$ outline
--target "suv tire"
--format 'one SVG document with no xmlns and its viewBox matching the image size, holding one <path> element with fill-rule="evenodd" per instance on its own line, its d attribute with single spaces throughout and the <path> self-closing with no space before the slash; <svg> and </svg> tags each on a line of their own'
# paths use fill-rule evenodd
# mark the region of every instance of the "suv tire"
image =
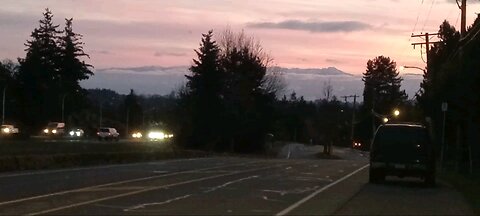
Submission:
<svg viewBox="0 0 480 216">
<path fill-rule="evenodd" d="M 379 183 L 383 181 L 384 181 L 385 177 L 379 170 L 371 169 L 369 171 L 369 182 L 372 183 Z"/>
<path fill-rule="evenodd" d="M 428 173 L 426 174 L 425 174 L 424 178 L 424 182 L 427 187 L 431 187 L 435 186 L 436 181 L 435 180 L 435 175 L 432 173 Z"/>
</svg>

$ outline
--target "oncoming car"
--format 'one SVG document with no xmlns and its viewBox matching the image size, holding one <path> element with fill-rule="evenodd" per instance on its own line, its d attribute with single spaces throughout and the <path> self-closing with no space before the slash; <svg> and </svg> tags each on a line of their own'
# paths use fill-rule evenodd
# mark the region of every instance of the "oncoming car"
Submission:
<svg viewBox="0 0 480 216">
<path fill-rule="evenodd" d="M 65 123 L 57 122 L 49 122 L 47 126 L 43 131 L 44 135 L 51 136 L 60 136 L 64 134 L 65 130 Z"/>
<path fill-rule="evenodd" d="M 352 148 L 357 149 L 362 149 L 362 143 L 358 141 L 354 141 L 352 145 Z"/>
<path fill-rule="evenodd" d="M 69 130 L 68 136 L 72 138 L 80 138 L 84 136 L 84 131 L 82 129 L 76 128 L 77 129 L 73 129 Z"/>
<path fill-rule="evenodd" d="M 120 135 L 115 128 L 100 128 L 97 133 L 97 136 L 99 140 L 112 140 L 119 141 L 119 135 Z"/>
<path fill-rule="evenodd" d="M 148 139 L 151 141 L 162 141 L 173 138 L 173 134 L 169 134 L 165 132 L 157 130 L 151 130 L 147 135 Z"/>
<path fill-rule="evenodd" d="M 385 180 L 385 176 L 397 176 L 402 178 L 406 176 L 422 178 L 427 185 L 435 185 L 435 163 L 433 147 L 428 131 L 424 126 L 416 124 L 387 124 L 379 127 L 376 132 L 372 145 L 370 155 L 370 165 L 369 182 L 376 183 Z"/>
<path fill-rule="evenodd" d="M 9 136 L 18 134 L 19 132 L 18 128 L 16 128 L 12 125 L 1 125 L 1 126 L 0 130 L 1 128 L 0 135 L 3 136 Z"/>
</svg>

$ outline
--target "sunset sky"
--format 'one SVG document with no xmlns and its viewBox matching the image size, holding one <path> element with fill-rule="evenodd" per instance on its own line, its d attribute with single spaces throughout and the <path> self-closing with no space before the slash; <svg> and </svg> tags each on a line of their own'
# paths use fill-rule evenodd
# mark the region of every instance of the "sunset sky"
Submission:
<svg viewBox="0 0 480 216">
<path fill-rule="evenodd" d="M 0 59 L 21 57 L 25 57 L 24 44 L 42 17 L 42 13 L 47 6 L 53 11 L 55 23 L 64 26 L 64 18 L 74 17 L 74 31 L 84 34 L 85 50 L 92 58 L 88 61 L 97 68 L 148 66 L 146 65 L 165 66 L 189 65 L 194 55 L 193 49 L 198 47 L 201 34 L 212 28 L 217 35 L 228 26 L 235 31 L 243 30 L 248 34 L 256 37 L 275 60 L 275 64 L 285 67 L 318 68 L 333 66 L 350 73 L 359 74 L 364 71 L 367 60 L 379 55 L 391 56 L 400 65 L 424 66 L 418 47 L 414 50 L 410 43 L 419 39 L 410 40 L 411 33 L 434 32 L 445 18 L 459 29 L 460 21 L 459 16 L 460 12 L 453 0 L 343 0 L 339 1 L 323 0 L 168 0 L 60 0 L 56 1 L 50 0 L 2 0 L 0 11 Z M 480 10 L 480 1 L 469 0 L 467 20 L 467 24 L 471 24 Z M 418 73 L 414 70 L 409 72 Z"/>
</svg>

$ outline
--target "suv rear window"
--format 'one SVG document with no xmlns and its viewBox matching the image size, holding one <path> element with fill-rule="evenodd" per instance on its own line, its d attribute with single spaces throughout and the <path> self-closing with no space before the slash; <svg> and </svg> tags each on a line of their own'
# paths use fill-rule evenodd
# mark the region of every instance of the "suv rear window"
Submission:
<svg viewBox="0 0 480 216">
<path fill-rule="evenodd" d="M 106 133 L 110 132 L 108 128 L 102 128 L 98 131 L 102 132 L 106 132 Z"/>
<path fill-rule="evenodd" d="M 49 128 L 55 128 L 59 125 L 56 123 L 50 123 L 46 126 Z"/>
<path fill-rule="evenodd" d="M 428 132 L 425 128 L 411 127 L 407 126 L 391 127 L 386 126 L 379 129 L 375 137 L 373 145 L 373 151 L 375 152 L 393 156 L 406 155 L 416 155 L 420 154 L 422 155 L 426 153 L 426 149 L 430 143 Z"/>
</svg>

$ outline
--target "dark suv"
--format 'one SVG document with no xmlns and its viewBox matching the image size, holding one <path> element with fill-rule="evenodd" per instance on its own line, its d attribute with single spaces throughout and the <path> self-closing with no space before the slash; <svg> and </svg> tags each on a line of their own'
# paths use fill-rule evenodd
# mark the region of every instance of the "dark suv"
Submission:
<svg viewBox="0 0 480 216">
<path fill-rule="evenodd" d="M 409 176 L 423 178 L 426 184 L 431 185 L 435 185 L 435 163 L 433 147 L 428 131 L 424 126 L 415 124 L 388 124 L 380 126 L 377 130 L 371 147 L 370 160 L 370 168 L 369 179 L 371 183 L 376 183 L 384 180 L 387 175 L 400 177 Z"/>
</svg>

